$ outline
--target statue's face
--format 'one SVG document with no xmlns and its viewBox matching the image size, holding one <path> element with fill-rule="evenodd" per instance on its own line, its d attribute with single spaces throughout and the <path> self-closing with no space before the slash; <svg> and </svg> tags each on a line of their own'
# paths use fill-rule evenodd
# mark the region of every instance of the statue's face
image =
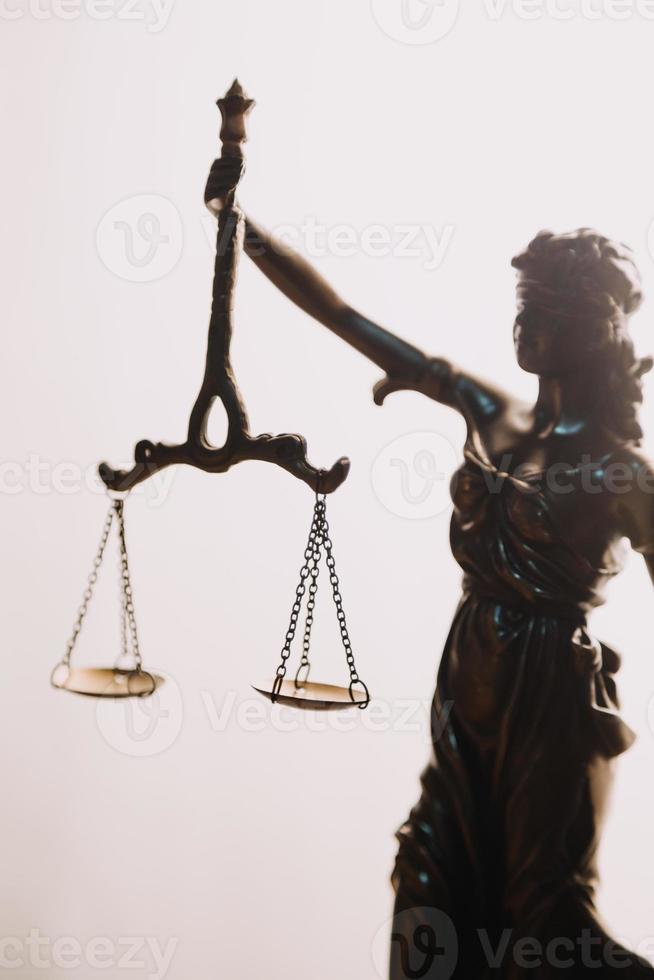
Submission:
<svg viewBox="0 0 654 980">
<path fill-rule="evenodd" d="M 558 317 L 550 312 L 526 303 L 519 311 L 514 324 L 514 344 L 518 363 L 525 371 L 547 377 L 555 377 L 579 368 L 595 349 L 588 330 L 566 317 Z"/>
</svg>

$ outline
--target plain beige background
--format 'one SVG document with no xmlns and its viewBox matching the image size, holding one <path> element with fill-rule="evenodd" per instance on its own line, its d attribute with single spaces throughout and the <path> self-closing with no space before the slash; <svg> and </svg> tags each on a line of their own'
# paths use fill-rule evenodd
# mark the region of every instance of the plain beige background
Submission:
<svg viewBox="0 0 654 980">
<path fill-rule="evenodd" d="M 647 236 L 654 213 L 650 111 L 654 25 L 642 5 L 549 3 L 538 18 L 511 4 L 474 3 L 458 12 L 453 2 L 407 9 L 396 3 L 175 1 L 169 5 L 2 0 L 1 28 L 3 172 L 1 607 L 0 760 L 3 782 L 0 900 L 3 966 L 14 977 L 292 978 L 374 980 L 391 908 L 392 834 L 418 796 L 418 775 L 427 756 L 428 707 L 442 644 L 457 600 L 459 576 L 448 550 L 448 518 L 442 487 L 413 464 L 435 458 L 451 472 L 464 434 L 459 419 L 414 394 L 397 394 L 380 410 L 370 401 L 377 370 L 290 306 L 245 262 L 240 282 L 234 360 L 256 431 L 302 431 L 319 464 L 348 453 L 354 463 L 348 484 L 330 501 L 330 517 L 355 652 L 377 700 L 377 714 L 348 716 L 350 731 L 262 708 L 248 685 L 272 672 L 278 657 L 310 516 L 311 494 L 281 470 L 252 462 L 218 478 L 180 469 L 155 489 L 135 494 L 126 510 L 138 621 L 146 664 L 169 674 L 169 685 L 149 715 L 52 691 L 47 676 L 64 649 L 105 514 L 104 497 L 85 483 L 99 458 L 126 463 L 138 438 L 180 440 L 201 378 L 212 270 L 211 227 L 202 210 L 203 182 L 218 145 L 215 101 L 236 74 L 256 100 L 241 202 L 260 222 L 285 229 L 352 303 L 417 343 L 531 397 L 535 384 L 514 365 L 511 344 L 514 279 L 509 258 L 544 226 L 558 231 L 589 224 L 634 246 L 649 300 L 633 322 L 639 350 L 653 349 L 654 267 Z M 604 843 L 601 906 L 614 932 L 652 954 L 654 869 L 651 845 L 654 787 L 652 587 L 635 555 L 592 627 L 626 654 L 621 683 L 627 717 L 641 738 L 620 764 L 616 798 Z M 79 648 L 80 662 L 111 664 L 117 650 L 116 560 L 112 550 Z M 316 674 L 338 682 L 345 671 L 326 601 L 316 631 Z M 380 225 L 389 245 L 372 255 L 368 230 Z M 654 390 L 651 384 L 643 422 L 654 435 Z M 153 948 L 171 951 L 166 967 L 157 967 Z M 447 246 L 436 262 L 428 244 L 435 237 Z M 316 223 L 324 231 L 321 246 L 306 238 Z M 128 970 L 128 936 L 140 945 Z M 414 233 L 413 248 L 400 247 L 407 225 Z"/>
</svg>

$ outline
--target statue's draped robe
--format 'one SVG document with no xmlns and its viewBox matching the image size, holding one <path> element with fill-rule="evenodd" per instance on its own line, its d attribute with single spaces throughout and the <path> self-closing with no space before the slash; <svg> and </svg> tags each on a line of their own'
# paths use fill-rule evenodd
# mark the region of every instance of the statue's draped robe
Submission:
<svg viewBox="0 0 654 980">
<path fill-rule="evenodd" d="M 587 505 L 598 513 L 597 535 L 607 537 L 602 562 L 592 561 L 577 547 L 575 529 L 563 520 L 565 501 L 540 473 L 518 478 L 492 464 L 476 433 L 469 434 L 464 464 L 453 481 L 452 551 L 464 572 L 464 593 L 444 648 L 432 713 L 433 753 L 422 778 L 422 797 L 398 834 L 400 847 L 393 879 L 396 892 L 396 916 L 391 955 L 392 980 L 410 976 L 449 977 L 453 934 L 458 938 L 457 978 L 594 976 L 654 976 L 654 969 L 633 955 L 614 945 L 598 920 L 594 904 L 598 836 L 614 758 L 631 746 L 633 734 L 619 716 L 614 676 L 620 666 L 617 653 L 592 638 L 585 627 L 588 610 L 601 603 L 604 584 L 621 569 L 624 543 L 607 521 L 602 523 L 602 495 L 588 494 Z M 429 909 L 437 910 L 436 924 L 450 921 L 430 973 L 421 932 L 430 919 Z M 530 936 L 545 953 L 540 967 L 536 955 L 527 956 L 530 967 L 517 965 L 516 942 Z M 503 966 L 489 970 L 487 953 L 504 948 Z M 580 473 L 569 473 L 574 493 L 585 492 L 576 483 Z M 606 459 L 595 466 L 600 475 Z"/>
</svg>

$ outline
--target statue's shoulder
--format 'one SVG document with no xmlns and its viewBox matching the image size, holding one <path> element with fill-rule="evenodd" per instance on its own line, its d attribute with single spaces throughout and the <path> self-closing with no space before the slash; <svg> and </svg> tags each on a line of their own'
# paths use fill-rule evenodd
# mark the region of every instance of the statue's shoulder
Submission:
<svg viewBox="0 0 654 980">
<path fill-rule="evenodd" d="M 612 491 L 614 509 L 618 517 L 625 536 L 629 538 L 634 549 L 645 554 L 654 554 L 654 459 L 637 445 L 623 445 L 612 451 L 606 463 L 606 484 Z"/>
</svg>

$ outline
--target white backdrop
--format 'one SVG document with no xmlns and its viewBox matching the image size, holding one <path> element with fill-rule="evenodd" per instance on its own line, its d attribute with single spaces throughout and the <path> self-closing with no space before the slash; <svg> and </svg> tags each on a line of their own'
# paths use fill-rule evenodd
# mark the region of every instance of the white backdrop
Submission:
<svg viewBox="0 0 654 980">
<path fill-rule="evenodd" d="M 311 494 L 281 470 L 252 462 L 218 478 L 180 469 L 131 499 L 126 509 L 137 612 L 146 665 L 166 671 L 170 682 L 150 717 L 50 690 L 48 672 L 62 655 L 107 506 L 91 479 L 98 459 L 127 463 L 137 439 L 180 440 L 201 378 L 212 272 L 211 228 L 201 205 L 206 172 L 217 151 L 218 113 L 213 103 L 236 74 L 256 101 L 241 202 L 260 222 L 284 230 L 353 304 L 414 342 L 531 397 L 535 382 L 517 369 L 512 356 L 513 256 L 543 226 L 559 231 L 590 224 L 634 247 L 650 299 L 633 322 L 639 349 L 649 351 L 654 269 L 647 238 L 654 211 L 649 124 L 654 20 L 646 2 L 474 3 L 459 11 L 453 2 L 402 8 L 400 0 L 206 3 L 188 0 L 2 0 L 3 268 L 2 446 L 1 769 L 3 773 L 1 911 L 3 966 L 16 977 L 124 976 L 131 956 L 133 977 L 209 980 L 217 976 L 369 980 L 379 976 L 396 828 L 414 802 L 428 749 L 428 711 L 438 660 L 458 594 L 459 576 L 448 549 L 448 511 L 442 492 L 462 441 L 461 421 L 413 393 L 395 394 L 381 410 L 371 404 L 375 368 L 285 302 L 247 261 L 239 283 L 234 361 L 256 431 L 302 431 L 317 464 L 350 455 L 352 475 L 328 505 L 358 665 L 379 702 L 375 713 L 347 716 L 352 732 L 261 706 L 249 684 L 271 673 L 278 658 L 310 517 Z M 651 913 L 654 737 L 647 720 L 654 688 L 650 582 L 636 556 L 593 621 L 594 631 L 626 654 L 621 683 L 627 718 L 641 738 L 620 764 L 616 799 L 603 845 L 601 906 L 614 932 L 642 948 L 654 931 Z M 117 648 L 116 561 L 112 552 L 80 644 L 80 661 L 110 664 Z M 315 641 L 325 678 L 340 680 L 345 670 L 325 600 Z M 420 466 L 422 449 L 437 456 L 440 480 Z M 654 435 L 654 387 L 643 420 Z"/>
</svg>

